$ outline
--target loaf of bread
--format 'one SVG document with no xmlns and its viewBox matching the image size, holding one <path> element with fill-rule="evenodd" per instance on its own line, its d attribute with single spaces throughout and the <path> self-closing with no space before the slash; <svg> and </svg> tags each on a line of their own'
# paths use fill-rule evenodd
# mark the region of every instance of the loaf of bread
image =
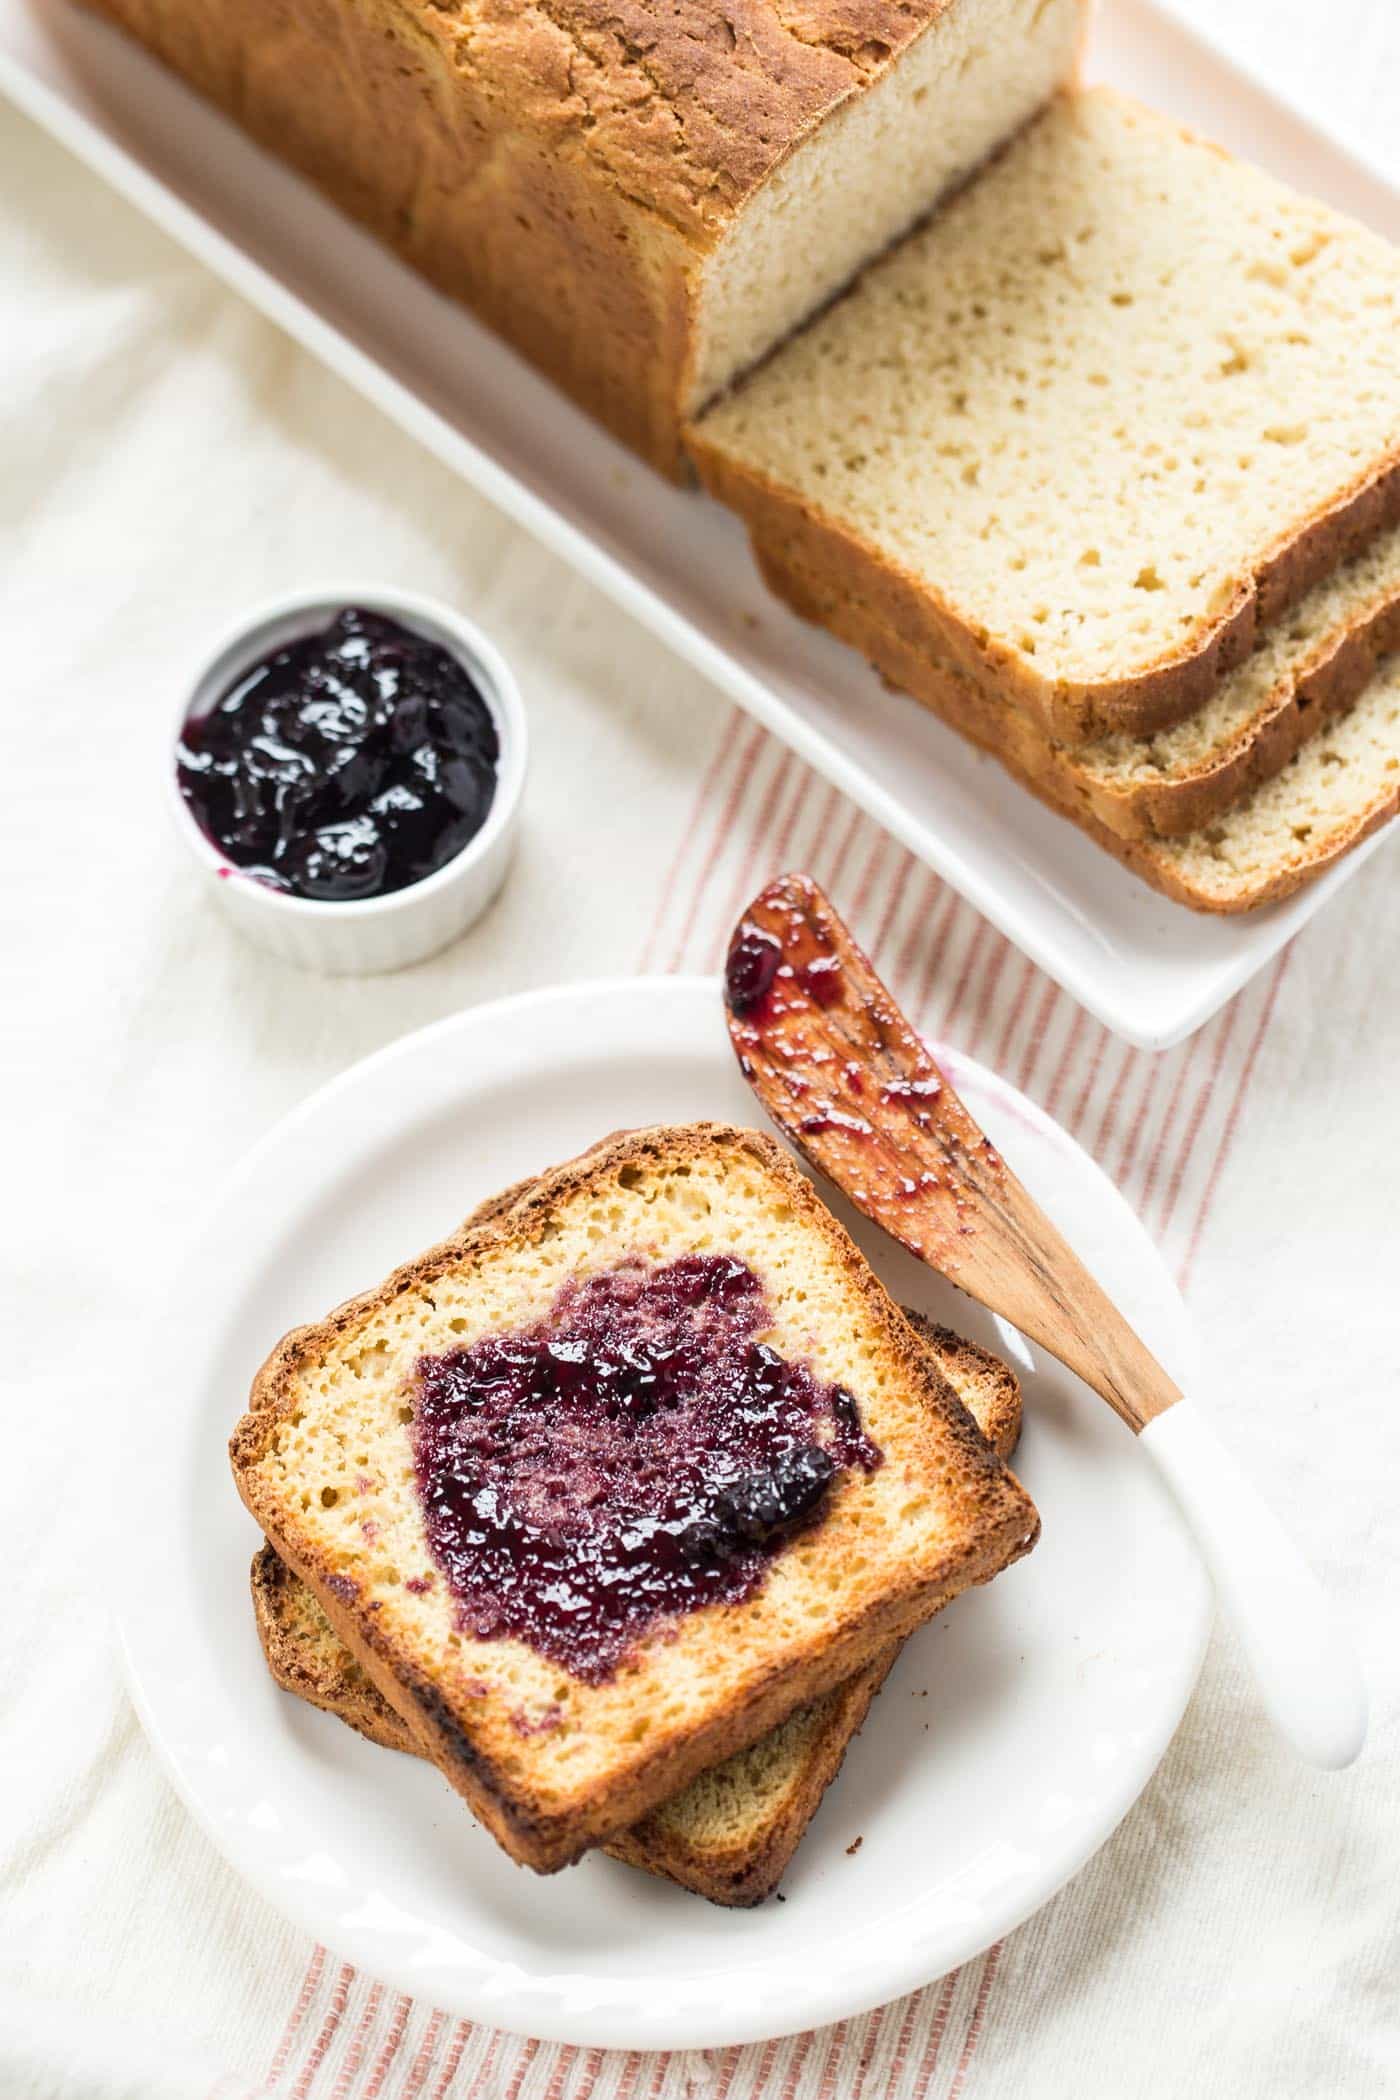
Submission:
<svg viewBox="0 0 1400 2100">
<path fill-rule="evenodd" d="M 795 9 L 767 0 L 596 3 L 589 0 L 220 0 L 91 0 L 449 292 L 458 296 L 614 432 L 670 475 L 681 471 L 680 426 L 833 294 L 1031 116 L 1076 68 L 1084 0 L 816 0 Z"/>
<path fill-rule="evenodd" d="M 880 622 L 831 576 L 815 577 L 758 548 L 760 567 L 771 589 L 801 614 L 859 649 L 875 667 L 951 725 L 1012 761 L 1020 773 L 1046 785 L 1057 802 L 1127 841 L 1181 838 L 1220 818 L 1240 796 L 1278 775 L 1299 750 L 1357 697 L 1385 655 L 1400 646 L 1400 528 L 1391 528 L 1313 589 L 1266 631 L 1251 654 L 1221 678 L 1212 697 L 1181 722 L 1141 738 L 1122 733 L 1077 748 L 1059 744 L 1030 711 L 1000 705 L 966 677 L 882 631 Z"/>
<path fill-rule="evenodd" d="M 755 1131 L 699 1125 L 628 1133 L 544 1177 L 518 1202 L 407 1264 L 376 1290 L 284 1339 L 263 1367 L 230 1448 L 239 1491 L 279 1557 L 303 1579 L 371 1682 L 507 1851 L 546 1872 L 630 1827 L 706 1769 L 858 1672 L 972 1582 L 986 1581 L 1033 1544 L 1039 1525 L 1032 1503 L 980 1437 L 856 1249 L 779 1146 Z M 621 1304 L 649 1322 L 665 1294 L 679 1294 L 678 1362 L 739 1341 L 755 1394 L 707 1414 L 704 1380 L 678 1416 L 667 1402 L 609 1397 L 633 1360 Z M 646 1602 L 677 1539 L 693 1537 L 680 1562 L 686 1583 L 737 1572 L 749 1587 L 633 1622 L 612 1617 L 635 1594 L 631 1580 L 567 1572 L 572 1551 L 639 1556 Z M 754 1395 L 809 1391 L 819 1451 L 802 1439 L 751 1475 L 746 1443 L 771 1417 Z M 564 1379 L 575 1400 L 528 1403 L 511 1364 Z M 483 1414 L 481 1395 L 448 1405 L 463 1365 L 497 1397 Z M 570 1640 L 591 1642 L 617 1622 L 622 1645 L 575 1658 Z M 602 1343 L 580 1342 L 581 1306 L 607 1315 Z M 739 1540 L 772 1538 L 771 1553 L 752 1576 Z M 813 1521 L 786 1532 L 789 1490 Z M 547 1639 L 529 1627 L 544 1609 L 564 1619 Z M 735 1326 L 732 1293 L 763 1330 Z"/>
<path fill-rule="evenodd" d="M 616 1857 L 727 1906 L 748 1906 L 775 1890 L 899 1649 L 892 1647 L 837 1690 L 801 1708 L 755 1744 L 708 1771 L 605 1848 Z M 285 1690 L 330 1713 L 377 1744 L 414 1754 L 418 1748 L 411 1733 L 334 1632 L 311 1592 L 265 1543 L 253 1560 L 251 1583 L 256 1622 L 270 1672 Z M 906 1315 L 933 1361 L 999 1457 L 1010 1460 L 1021 1431 L 1021 1399 L 1017 1378 L 999 1358 L 906 1308 Z"/>
<path fill-rule="evenodd" d="M 697 423 L 689 443 L 706 486 L 736 511 L 771 557 L 839 586 L 905 643 L 1038 718 L 1061 744 L 1153 731 L 1188 715 L 1255 643 L 1256 631 L 1390 522 L 1400 506 L 1400 256 L 1384 240 L 1106 89 L 1061 99 L 949 204 Z"/>
</svg>

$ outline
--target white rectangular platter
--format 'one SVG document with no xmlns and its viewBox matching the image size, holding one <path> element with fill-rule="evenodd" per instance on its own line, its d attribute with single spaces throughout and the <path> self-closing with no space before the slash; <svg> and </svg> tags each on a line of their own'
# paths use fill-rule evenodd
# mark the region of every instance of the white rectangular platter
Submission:
<svg viewBox="0 0 1400 2100">
<path fill-rule="evenodd" d="M 486 496 L 589 578 L 848 794 L 957 890 L 1107 1026 L 1138 1045 L 1164 1048 L 1199 1027 L 1323 905 L 1382 841 L 1379 836 L 1296 899 L 1243 920 L 1207 920 L 1159 898 L 908 700 L 886 692 L 857 656 L 799 622 L 763 592 L 736 521 L 700 497 L 666 485 L 624 452 L 464 312 L 436 293 L 137 49 L 63 0 L 0 0 L 0 88 L 193 253 Z M 1153 103 L 1399 239 L 1400 192 L 1145 0 L 1108 0 L 1095 33 L 1090 70 Z"/>
</svg>

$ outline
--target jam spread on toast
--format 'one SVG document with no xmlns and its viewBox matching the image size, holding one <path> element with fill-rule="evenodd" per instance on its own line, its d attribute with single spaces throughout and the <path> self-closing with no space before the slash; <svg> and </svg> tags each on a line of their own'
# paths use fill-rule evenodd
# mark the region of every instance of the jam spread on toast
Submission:
<svg viewBox="0 0 1400 2100">
<path fill-rule="evenodd" d="M 288 643 L 244 672 L 207 713 L 186 721 L 176 756 L 179 789 L 201 828 L 238 868 L 275 889 L 311 900 L 341 902 L 380 896 L 403 889 L 440 869 L 469 843 L 485 822 L 495 791 L 499 749 L 494 717 L 463 665 L 443 647 L 379 614 L 346 607 L 323 630 Z"/>
<path fill-rule="evenodd" d="M 864 1431 L 854 1396 L 764 1342 L 772 1317 L 760 1279 L 738 1259 L 703 1253 L 654 1268 L 637 1259 L 562 1289 L 549 1314 L 535 1325 L 419 1361 L 412 1436 L 430 1552 L 456 1598 L 461 1628 L 481 1637 L 516 1637 L 587 1683 L 607 1681 L 641 1635 L 661 1620 L 710 1604 L 739 1602 L 754 1593 L 783 1543 L 817 1515 L 834 1479 L 844 1469 L 876 1470 L 883 1455 Z"/>
</svg>

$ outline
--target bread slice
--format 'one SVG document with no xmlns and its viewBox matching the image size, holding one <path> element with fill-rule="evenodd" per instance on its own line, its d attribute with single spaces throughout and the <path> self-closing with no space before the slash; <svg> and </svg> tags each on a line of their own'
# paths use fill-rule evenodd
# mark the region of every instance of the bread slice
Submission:
<svg viewBox="0 0 1400 2100">
<path fill-rule="evenodd" d="M 1081 809 L 1109 831 L 1129 840 L 1182 837 L 1213 822 L 1240 796 L 1278 774 L 1300 748 L 1356 697 L 1384 655 L 1400 645 L 1400 528 L 1391 528 L 1312 590 L 1263 634 L 1250 656 L 1220 680 L 1215 694 L 1182 722 L 1144 737 L 1114 735 L 1074 749 L 1056 742 L 1033 715 L 1019 709 L 989 709 L 985 695 L 945 663 L 919 664 L 912 651 L 895 644 L 910 693 L 975 741 L 986 742 L 983 723 L 1014 756 L 1021 772 L 1047 782 L 1066 809 Z M 879 669 L 889 652 L 876 620 L 833 580 L 802 574 L 760 548 L 759 563 L 769 587 L 800 613 L 860 649 Z"/>
<path fill-rule="evenodd" d="M 462 299 L 594 415 L 669 475 L 682 472 L 681 422 L 824 302 L 1032 115 L 1076 69 L 1084 0 L 809 0 L 797 11 L 777 0 L 670 0 L 663 8 L 640 0 L 506 0 L 90 0 L 448 291 Z"/>
<path fill-rule="evenodd" d="M 1225 805 L 1209 822 L 1180 837 L 1128 837 L 1105 821 L 1072 755 L 1055 749 L 1022 711 L 1001 704 L 972 682 L 946 669 L 848 604 L 824 598 L 819 610 L 805 580 L 766 560 L 763 568 L 775 590 L 860 650 L 891 686 L 908 692 L 972 741 L 996 756 L 1017 780 L 1163 894 L 1200 912 L 1237 915 L 1282 900 L 1315 879 L 1392 817 L 1400 805 L 1400 654 L 1377 659 L 1368 682 L 1348 707 L 1326 719 L 1272 778 Z M 1354 643 L 1369 658 L 1370 644 L 1357 636 Z"/>
<path fill-rule="evenodd" d="M 845 1684 L 793 1714 L 757 1743 L 710 1770 L 606 1847 L 613 1856 L 673 1881 L 719 1904 L 742 1906 L 760 1902 L 776 1888 L 893 1659 L 898 1645 Z M 334 1632 L 311 1592 L 264 1543 L 252 1563 L 251 1583 L 256 1624 L 270 1672 L 282 1688 L 333 1714 L 375 1743 L 406 1752 L 417 1751 L 414 1737 Z M 1017 1379 L 1000 1358 L 905 1308 L 925 1348 L 1000 1458 L 1009 1461 L 1019 1439 L 1022 1403 Z"/>
<path fill-rule="evenodd" d="M 1063 743 L 1153 731 L 1189 714 L 1253 645 L 1256 630 L 1396 517 L 1400 504 L 1400 257 L 1384 240 L 1106 89 L 1060 99 L 986 171 L 690 430 L 690 448 L 706 487 L 743 517 L 755 540 L 789 565 L 840 582 L 903 640 L 1029 710 Z"/>
<path fill-rule="evenodd" d="M 522 1862 L 548 1872 L 628 1828 L 700 1773 L 855 1673 L 969 1584 L 986 1580 L 1034 1544 L 1039 1519 L 1020 1486 L 988 1449 L 853 1245 L 782 1150 L 764 1135 L 720 1124 L 627 1133 L 547 1175 L 513 1207 L 418 1257 L 373 1291 L 284 1339 L 261 1370 L 230 1449 L 239 1492 L 280 1556 L 303 1578 L 369 1678 L 506 1849 Z M 771 1315 L 766 1344 L 854 1396 L 864 1430 L 884 1456 L 876 1470 L 838 1469 L 811 1526 L 788 1540 L 746 1599 L 686 1613 L 643 1631 L 612 1676 L 588 1682 L 518 1638 L 470 1634 L 431 1556 L 414 1470 L 413 1426 L 420 1361 L 547 1320 L 565 1283 L 609 1274 L 628 1261 L 657 1267 L 707 1251 L 745 1263 L 761 1281 Z"/>
<path fill-rule="evenodd" d="M 1284 899 L 1318 877 L 1388 821 L 1400 810 L 1400 655 L 1387 656 L 1354 705 L 1306 744 L 1279 776 L 1239 800 L 1211 824 L 1184 838 L 1136 844 L 1105 834 L 1102 838 L 1156 889 L 1198 910 L 1231 915 Z"/>
</svg>

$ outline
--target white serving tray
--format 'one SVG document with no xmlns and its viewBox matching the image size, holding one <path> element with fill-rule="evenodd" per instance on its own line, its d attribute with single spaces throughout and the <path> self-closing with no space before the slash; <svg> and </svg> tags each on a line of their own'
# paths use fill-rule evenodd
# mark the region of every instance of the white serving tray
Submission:
<svg viewBox="0 0 1400 2100">
<path fill-rule="evenodd" d="M 1109 1027 L 1143 1047 L 1166 1047 L 1202 1025 L 1359 867 L 1378 837 L 1293 901 L 1240 921 L 1205 919 L 1160 899 L 908 700 L 887 693 L 857 656 L 796 620 L 762 590 L 737 522 L 703 498 L 669 487 L 632 459 L 511 353 L 119 35 L 62 0 L 0 0 L 0 88 L 192 252 L 485 495 L 614 598 L 875 817 Z M 1095 34 L 1091 69 L 1400 239 L 1400 192 L 1146 0 L 1109 0 Z"/>
</svg>

